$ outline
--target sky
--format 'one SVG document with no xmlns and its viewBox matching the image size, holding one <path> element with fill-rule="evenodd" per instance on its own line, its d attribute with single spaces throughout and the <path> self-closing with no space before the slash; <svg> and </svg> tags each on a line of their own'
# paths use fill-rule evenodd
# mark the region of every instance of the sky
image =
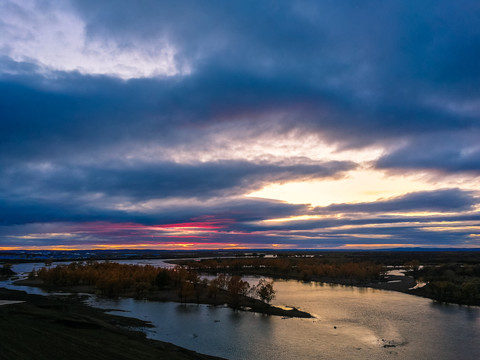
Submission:
<svg viewBox="0 0 480 360">
<path fill-rule="evenodd" d="M 0 9 L 0 250 L 27 249 L 383 249 L 403 247 L 451 248 L 480 248 L 480 3 L 475 0 L 336 1 L 332 0 L 265 1 L 51 0 L 1 0 Z"/>
</svg>

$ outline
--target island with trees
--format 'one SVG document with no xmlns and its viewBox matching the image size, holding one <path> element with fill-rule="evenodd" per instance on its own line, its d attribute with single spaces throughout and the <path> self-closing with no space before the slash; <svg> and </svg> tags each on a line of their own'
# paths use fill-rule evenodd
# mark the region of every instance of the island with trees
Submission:
<svg viewBox="0 0 480 360">
<path fill-rule="evenodd" d="M 221 273 L 212 279 L 201 278 L 196 270 L 188 267 L 178 265 L 171 269 L 160 268 L 149 265 L 131 265 L 107 262 L 86 261 L 88 262 L 73 262 L 68 265 L 62 265 L 54 267 L 44 267 L 36 271 L 31 272 L 28 279 L 17 282 L 18 284 L 36 286 L 51 290 L 61 290 L 69 292 L 87 292 L 111 298 L 122 297 L 131 297 L 156 301 L 175 301 L 185 303 L 220 305 L 226 304 L 234 310 L 246 310 L 271 315 L 308 318 L 313 316 L 295 308 L 287 309 L 274 306 L 270 304 L 275 296 L 275 292 L 272 281 L 260 279 L 257 284 L 252 286 L 240 276 Z"/>
</svg>

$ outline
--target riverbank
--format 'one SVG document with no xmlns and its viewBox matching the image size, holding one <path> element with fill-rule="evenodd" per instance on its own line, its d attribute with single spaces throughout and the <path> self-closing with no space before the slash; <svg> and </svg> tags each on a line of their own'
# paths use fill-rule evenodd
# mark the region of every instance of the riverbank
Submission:
<svg viewBox="0 0 480 360">
<path fill-rule="evenodd" d="M 152 301 L 187 303 L 201 304 L 217 306 L 223 306 L 229 302 L 227 291 L 219 290 L 215 297 L 209 297 L 205 292 L 197 296 L 186 297 L 181 301 L 178 295 L 178 291 L 173 289 L 166 289 L 146 292 L 142 295 L 142 299 Z M 269 315 L 296 318 L 313 318 L 312 314 L 296 309 L 295 307 L 285 308 L 280 308 L 250 297 L 244 296 L 239 298 L 238 310 L 254 312 Z M 41 279 L 27 279 L 15 281 L 15 285 L 38 287 L 48 291 L 60 291 L 68 293 L 85 293 L 96 294 L 96 289 L 92 286 L 72 286 L 56 287 L 46 286 Z M 138 298 L 138 293 L 127 291 L 120 294 L 121 297 L 125 297 Z"/>
<path fill-rule="evenodd" d="M 243 276 L 256 276 L 270 278 L 276 280 L 280 279 L 285 280 L 295 280 L 305 282 L 314 282 L 360 287 L 366 287 L 383 290 L 395 291 L 405 293 L 410 293 L 416 295 L 411 289 L 417 285 L 417 281 L 413 277 L 404 275 L 383 275 L 380 279 L 360 280 L 354 278 L 340 277 L 335 277 L 318 276 L 312 275 L 306 279 L 300 274 L 280 274 L 269 269 L 244 269 L 238 270 L 230 269 L 226 270 L 216 269 L 204 269 L 197 269 L 201 273 L 215 275 L 219 273 Z M 188 266 L 189 264 L 184 261 L 167 261 L 167 263 Z"/>
<path fill-rule="evenodd" d="M 343 285 L 353 286 L 360 287 L 366 287 L 375 289 L 393 291 L 410 294 L 414 294 L 411 289 L 417 285 L 417 281 L 413 277 L 409 276 L 397 275 L 387 275 L 380 281 L 376 281 L 364 282 L 356 281 L 348 279 L 337 279 L 319 278 L 312 281 L 328 283 L 333 283 Z"/>
<path fill-rule="evenodd" d="M 249 275 L 267 277 L 275 279 L 292 279 L 300 281 L 310 281 L 359 287 L 367 287 L 376 289 L 394 291 L 427 298 L 440 302 L 471 306 L 480 306 L 480 269 L 478 252 L 464 252 L 456 254 L 446 252 L 425 254 L 420 252 L 407 254 L 375 252 L 366 252 L 361 254 L 357 253 L 331 254 L 313 254 L 309 256 L 296 254 L 279 254 L 275 257 L 267 258 L 258 257 L 254 258 L 187 260 L 174 260 L 168 262 L 184 266 L 189 269 L 212 274 L 225 273 L 237 276 Z M 394 267 L 400 267 L 406 270 L 405 276 L 397 272 L 386 271 Z"/>
<path fill-rule="evenodd" d="M 377 279 L 368 281 L 361 281 L 350 278 L 338 278 L 311 276 L 307 281 L 300 276 L 291 274 L 278 274 L 274 272 L 266 270 L 262 271 L 256 270 L 236 270 L 225 271 L 202 269 L 202 273 L 209 274 L 228 273 L 241 276 L 257 276 L 269 278 L 276 280 L 294 280 L 302 282 L 315 282 L 327 284 L 334 286 L 336 285 L 369 288 L 381 290 L 400 292 L 406 294 L 427 298 L 436 301 L 438 301 L 424 292 L 422 288 L 416 288 L 417 282 L 412 276 L 406 275 L 384 275 L 381 279 Z M 169 261 L 169 263 L 178 263 L 174 261 Z"/>
<path fill-rule="evenodd" d="M 140 360 L 161 359 L 184 360 L 220 360 L 221 358 L 197 353 L 169 343 L 147 339 L 144 333 L 131 329 L 150 327 L 150 323 L 137 319 L 107 314 L 102 311 L 83 304 L 77 296 L 64 296 L 60 297 L 50 296 L 29 295 L 24 292 L 0 288 L 0 299 L 7 301 L 17 301 L 22 303 L 11 304 L 0 306 L 0 358 L 7 360 L 57 360 L 70 359 L 74 360 L 95 359 L 101 360 L 114 359 L 119 360 L 136 359 Z"/>
</svg>

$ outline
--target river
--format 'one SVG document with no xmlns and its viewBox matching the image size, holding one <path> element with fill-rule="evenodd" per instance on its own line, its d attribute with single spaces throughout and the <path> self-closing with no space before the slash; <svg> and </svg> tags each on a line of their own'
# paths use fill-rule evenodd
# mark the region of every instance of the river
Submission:
<svg viewBox="0 0 480 360">
<path fill-rule="evenodd" d="M 233 312 L 230 308 L 201 305 L 150 302 L 131 299 L 112 300 L 91 298 L 88 303 L 97 307 L 120 310 L 111 313 L 136 317 L 153 323 L 155 328 L 145 330 L 150 338 L 166 341 L 200 352 L 232 359 L 412 359 L 480 359 L 480 308 L 436 303 L 431 300 L 395 292 L 345 286 L 334 286 L 277 279 L 274 286 L 278 294 L 272 304 L 284 306 L 295 306 L 314 315 L 316 319 L 288 319 L 245 312 Z M 13 271 L 27 270 L 32 264 L 14 265 Z M 142 261 L 158 266 L 166 265 L 162 260 Z M 0 283 L 0 285 L 19 289 L 12 285 Z M 257 282 L 258 278 L 247 278 L 252 282 Z M 36 288 L 35 293 L 42 293 Z"/>
</svg>

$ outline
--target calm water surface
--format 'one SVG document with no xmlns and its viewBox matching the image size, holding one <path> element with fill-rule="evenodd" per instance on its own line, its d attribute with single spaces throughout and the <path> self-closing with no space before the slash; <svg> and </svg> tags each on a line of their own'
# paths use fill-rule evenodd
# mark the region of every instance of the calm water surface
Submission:
<svg viewBox="0 0 480 360">
<path fill-rule="evenodd" d="M 316 319 L 285 319 L 245 312 L 233 312 L 230 308 L 199 305 L 182 305 L 175 303 L 162 303 L 125 299 L 116 300 L 91 299 L 90 304 L 103 308 L 123 310 L 120 314 L 151 321 L 156 328 L 145 330 L 150 338 L 166 341 L 200 352 L 224 357 L 230 359 L 444 359 L 480 359 L 480 308 L 438 304 L 427 299 L 394 292 L 342 286 L 333 286 L 293 281 L 275 281 L 277 296 L 273 304 L 295 306 L 315 315 Z M 161 266 L 163 262 L 158 261 L 141 261 Z M 252 282 L 257 282 L 257 278 L 248 278 Z"/>
</svg>

